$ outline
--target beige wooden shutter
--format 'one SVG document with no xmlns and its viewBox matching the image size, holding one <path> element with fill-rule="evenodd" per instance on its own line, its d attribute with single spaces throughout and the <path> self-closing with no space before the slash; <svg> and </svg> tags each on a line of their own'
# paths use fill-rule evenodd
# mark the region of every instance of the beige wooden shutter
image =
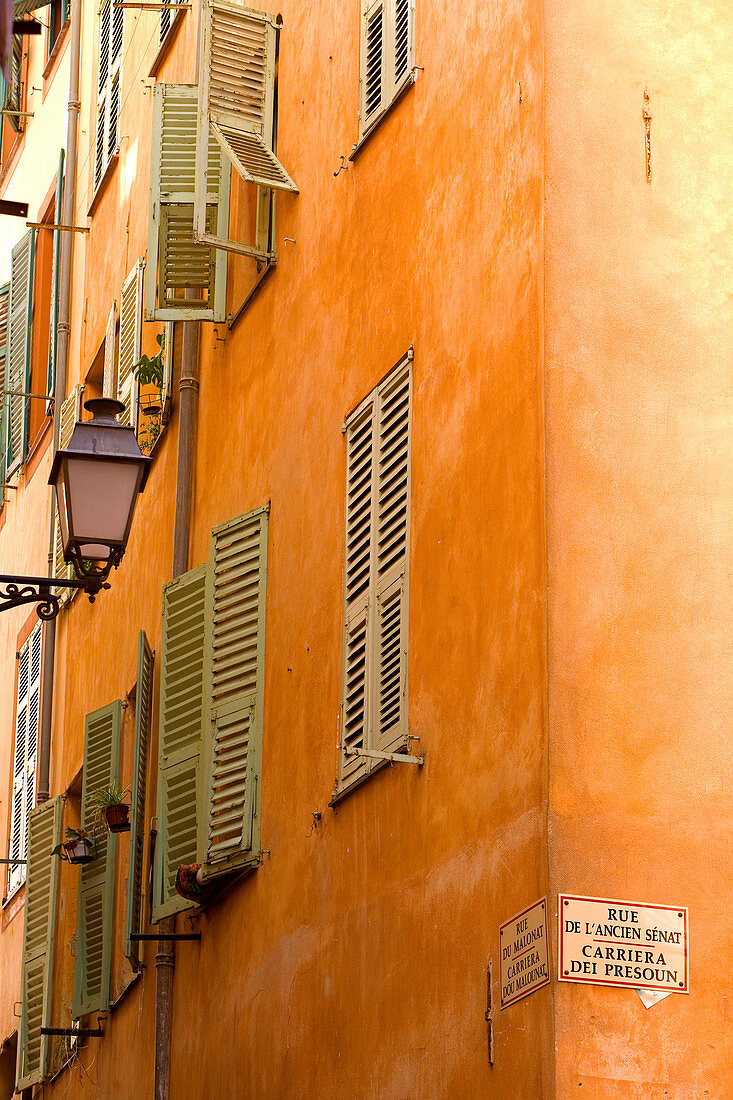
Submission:
<svg viewBox="0 0 733 1100">
<path fill-rule="evenodd" d="M 41 661 L 42 647 L 42 627 L 39 622 L 21 649 L 18 659 L 18 677 L 16 701 L 16 727 L 9 846 L 9 859 L 23 861 L 26 857 L 29 816 L 35 804 L 36 784 L 36 767 L 40 710 Z M 16 891 L 26 878 L 26 869 L 23 863 L 9 864 L 8 881 L 8 896 Z"/>
<path fill-rule="evenodd" d="M 210 699 L 211 736 L 207 740 L 208 787 L 204 809 L 207 826 L 203 853 L 205 877 L 224 874 L 259 861 L 259 805 L 262 746 L 268 507 L 263 507 L 212 529 L 212 576 L 213 622 L 211 638 Z"/>
<path fill-rule="evenodd" d="M 138 942 L 131 939 L 132 934 L 142 932 L 142 900 L 145 824 L 146 784 L 150 715 L 153 686 L 153 654 L 144 631 L 139 634 L 137 683 L 135 707 L 135 738 L 131 803 L 131 817 L 126 920 L 125 955 L 136 970 L 140 964 Z"/>
<path fill-rule="evenodd" d="M 412 79 L 414 66 L 413 53 L 413 41 L 414 11 L 413 0 L 390 0 L 392 7 L 392 25 L 390 65 L 390 76 L 393 86 L 392 98 Z"/>
<path fill-rule="evenodd" d="M 170 417 L 172 393 L 173 362 L 174 348 L 174 322 L 166 322 L 164 329 L 163 362 L 162 406 L 161 419 L 163 424 L 167 424 Z"/>
<path fill-rule="evenodd" d="M 375 688 L 374 747 L 381 751 L 393 752 L 407 740 L 407 579 L 410 505 L 409 478 L 411 404 L 411 373 L 407 361 L 379 387 L 379 432 L 378 436 L 375 568 L 376 606 L 375 643 L 376 681 Z"/>
<path fill-rule="evenodd" d="M 105 335 L 103 389 L 103 397 L 116 397 L 115 380 L 115 345 L 117 321 L 117 302 L 113 301 L 107 323 Z"/>
<path fill-rule="evenodd" d="M 360 136 L 364 136 L 381 115 L 385 104 L 385 77 L 388 53 L 386 44 L 389 16 L 386 5 L 389 0 L 362 0 L 361 33 L 360 126 Z"/>
<path fill-rule="evenodd" d="M 368 630 L 371 586 L 372 535 L 373 523 L 375 402 L 372 395 L 350 420 L 347 431 L 346 521 L 345 599 L 344 614 L 343 669 L 343 691 L 341 737 L 340 783 L 346 784 L 366 773 L 371 765 L 368 759 L 348 754 L 352 750 L 369 748 L 368 730 L 371 706 L 370 692 L 371 640 Z"/>
<path fill-rule="evenodd" d="M 77 385 L 65 399 L 61 409 L 59 429 L 59 449 L 65 449 L 68 445 L 76 422 L 81 419 L 82 396 L 84 389 L 84 385 Z M 65 561 L 58 510 L 56 506 L 55 516 L 54 567 L 53 576 L 62 579 L 72 579 L 75 575 L 73 566 Z M 70 603 L 76 590 L 63 588 L 53 590 L 59 598 L 60 606 L 64 607 Z"/>
<path fill-rule="evenodd" d="M 18 1045 L 16 1087 L 18 1091 L 45 1079 L 48 1071 L 49 1038 L 41 1035 L 41 1027 L 50 1026 L 49 1016 L 54 950 L 54 938 L 59 860 L 50 854 L 60 841 L 61 825 L 61 799 L 57 797 L 41 804 L 32 811 L 29 822 L 27 877 L 25 901 L 22 964 L 21 1005 Z"/>
<path fill-rule="evenodd" d="M 158 778 L 158 832 L 156 842 L 155 893 L 153 911 L 153 922 L 192 906 L 175 891 L 175 879 L 179 865 L 196 863 L 199 849 L 199 791 L 198 778 L 204 721 L 209 722 L 204 713 L 204 692 L 208 667 L 211 629 L 209 565 L 205 564 L 183 575 L 163 587 L 163 601 Z"/>
<path fill-rule="evenodd" d="M 227 257 L 225 252 L 195 242 L 193 225 L 196 166 L 196 127 L 198 90 L 196 86 L 157 84 L 153 90 L 153 123 L 151 169 L 151 195 L 145 297 L 145 320 L 195 320 L 224 321 L 226 314 Z M 221 150 L 212 142 L 206 164 L 206 230 L 215 236 L 226 237 L 228 233 L 230 171 L 224 169 Z M 187 298 L 187 291 L 196 291 L 201 300 Z"/>
<path fill-rule="evenodd" d="M 75 1018 L 93 1011 L 105 1011 L 109 1004 L 110 992 L 116 849 L 116 838 L 98 818 L 96 811 L 90 801 L 90 796 L 103 787 L 119 780 L 119 758 L 122 702 L 116 701 L 86 715 L 85 726 L 81 819 L 81 826 L 93 834 L 95 841 L 95 860 L 81 866 L 77 910 L 77 937 L 73 1013 Z"/>
<path fill-rule="evenodd" d="M 119 349 L 117 379 L 117 399 L 125 405 L 125 411 L 118 416 L 118 423 L 132 425 L 137 433 L 138 405 L 138 397 L 139 387 L 133 372 L 133 367 L 139 360 L 141 355 L 143 275 L 145 263 L 144 259 L 139 259 L 123 284 L 120 300 L 120 318 Z"/>
</svg>

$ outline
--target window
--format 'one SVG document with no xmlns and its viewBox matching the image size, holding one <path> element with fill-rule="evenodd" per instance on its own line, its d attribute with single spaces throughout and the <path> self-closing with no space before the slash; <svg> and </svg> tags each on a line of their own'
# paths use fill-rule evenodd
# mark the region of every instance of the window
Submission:
<svg viewBox="0 0 733 1100">
<path fill-rule="evenodd" d="M 26 860 L 29 815 L 35 804 L 36 788 L 36 764 L 40 708 L 41 657 L 42 647 L 42 628 L 39 622 L 21 649 L 18 658 L 15 743 L 12 788 L 9 857 L 12 860 Z M 8 875 L 8 896 L 14 893 L 25 880 L 25 865 L 10 863 Z"/>
<path fill-rule="evenodd" d="M 399 95 L 413 81 L 413 63 L 414 13 L 413 0 L 362 0 L 361 33 L 360 125 L 359 138 L 365 137 Z"/>
<path fill-rule="evenodd" d="M 335 794 L 363 778 L 381 763 L 381 754 L 396 752 L 408 742 L 407 707 L 408 579 L 410 489 L 411 355 L 398 365 L 346 421 L 346 506 L 342 714 L 340 748 L 340 772 Z"/>
<path fill-rule="evenodd" d="M 12 46 L 9 64 L 11 80 L 6 90 L 5 108 L 11 113 L 5 116 L 13 130 L 18 131 L 24 129 L 24 120 L 19 113 L 25 110 L 24 84 L 22 79 L 23 73 L 23 36 L 15 33 L 12 37 Z"/>
<path fill-rule="evenodd" d="M 53 51 L 55 45 L 66 22 L 69 17 L 69 0 L 52 0 L 49 9 L 49 23 L 47 43 L 47 60 L 49 59 Z"/>
<path fill-rule="evenodd" d="M 176 891 L 178 867 L 199 862 L 204 881 L 258 865 L 260 852 L 259 817 L 263 703 L 268 511 L 266 506 L 213 528 L 211 561 L 171 581 L 164 589 L 163 607 L 158 776 L 158 820 L 153 917 L 154 922 L 194 904 Z"/>
<path fill-rule="evenodd" d="M 124 9 L 113 7 L 112 0 L 104 0 L 100 13 L 97 118 L 95 154 L 94 187 L 96 191 L 111 160 L 117 153 L 119 137 L 118 128 L 122 52 L 124 27 Z"/>
<path fill-rule="evenodd" d="M 174 24 L 182 15 L 184 10 L 178 6 L 177 0 L 162 0 L 164 6 L 160 12 L 159 23 L 159 46 L 162 46 Z"/>
</svg>

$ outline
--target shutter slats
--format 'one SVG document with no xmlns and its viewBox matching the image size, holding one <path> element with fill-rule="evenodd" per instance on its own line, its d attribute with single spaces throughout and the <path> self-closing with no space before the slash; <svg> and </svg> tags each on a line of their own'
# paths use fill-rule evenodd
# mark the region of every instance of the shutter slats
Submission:
<svg viewBox="0 0 733 1100">
<path fill-rule="evenodd" d="M 145 261 L 141 258 L 136 263 L 122 287 L 120 298 L 120 324 L 117 381 L 117 399 L 125 405 L 124 412 L 118 416 L 118 423 L 132 425 L 137 433 L 138 384 L 134 376 L 133 367 L 139 361 L 141 353 L 142 321 L 142 292 Z"/>
<path fill-rule="evenodd" d="M 54 798 L 36 807 L 31 814 L 29 822 L 27 878 L 26 886 L 21 985 L 21 1015 L 19 1031 L 16 1086 L 18 1090 L 43 1080 L 47 1074 L 49 1049 L 47 1037 L 41 1036 L 40 1029 L 50 1023 L 48 1017 L 53 961 L 53 953 L 58 874 L 58 860 L 50 854 L 60 840 L 61 826 L 61 798 Z"/>
<path fill-rule="evenodd" d="M 107 323 L 105 335 L 103 383 L 103 397 L 115 397 L 115 346 L 117 315 L 117 302 L 113 301 Z"/>
<path fill-rule="evenodd" d="M 157 84 L 153 93 L 154 111 L 151 168 L 151 200 L 148 249 L 149 267 L 146 288 L 145 315 L 147 320 L 180 318 L 223 321 L 226 311 L 226 254 L 196 241 L 194 235 L 194 209 L 196 174 L 197 87 L 193 85 L 173 85 Z M 212 142 L 206 160 L 206 232 L 226 237 L 229 221 L 229 171 L 224 171 L 220 149 Z M 187 290 L 204 291 L 204 298 L 193 302 L 185 296 Z"/>
<path fill-rule="evenodd" d="M 126 956 L 134 967 L 138 968 L 140 963 L 138 942 L 131 940 L 131 934 L 142 932 L 142 902 L 147 762 L 153 682 L 153 654 L 143 630 L 139 635 L 135 725 L 135 740 L 132 789 L 126 923 Z"/>
<path fill-rule="evenodd" d="M 152 917 L 155 922 L 193 905 L 175 891 L 175 878 L 179 865 L 196 862 L 198 851 L 198 775 L 203 729 L 203 699 L 207 659 L 207 644 L 210 634 L 208 601 L 209 579 L 208 566 L 201 566 L 166 585 L 163 592 L 162 652 L 160 698 L 158 796 L 158 836 L 156 850 L 155 902 Z"/>
<path fill-rule="evenodd" d="M 259 509 L 212 530 L 213 616 L 210 701 L 213 725 L 209 768 L 208 815 L 204 875 L 223 874 L 257 861 L 260 849 L 257 822 L 257 782 L 261 759 L 268 509 Z"/>
<path fill-rule="evenodd" d="M 28 231 L 11 250 L 11 273 L 8 332 L 8 352 L 6 366 L 6 389 L 27 394 L 30 388 L 30 360 L 34 239 L 33 229 Z M 8 396 L 5 403 L 6 413 L 6 468 L 8 476 L 24 461 L 27 449 L 28 419 L 28 399 L 20 396 Z"/>
<path fill-rule="evenodd" d="M 116 701 L 86 716 L 81 811 L 81 826 L 93 834 L 95 841 L 95 859 L 81 866 L 77 912 L 77 953 L 75 971 L 73 1014 L 75 1018 L 92 1011 L 105 1011 L 109 1003 L 111 971 L 111 948 L 114 900 L 116 846 L 105 825 L 99 821 L 90 797 L 97 790 L 119 780 L 119 759 L 122 704 Z"/>
<path fill-rule="evenodd" d="M 40 694 L 42 635 L 42 626 L 38 623 L 21 650 L 18 665 L 18 680 L 16 702 L 16 731 L 14 757 L 9 846 L 10 859 L 26 860 L 30 815 L 35 803 L 36 786 L 35 781 L 38 732 L 40 712 Z M 8 894 L 13 893 L 26 879 L 26 868 L 23 864 L 9 865 L 8 878 Z"/>
</svg>

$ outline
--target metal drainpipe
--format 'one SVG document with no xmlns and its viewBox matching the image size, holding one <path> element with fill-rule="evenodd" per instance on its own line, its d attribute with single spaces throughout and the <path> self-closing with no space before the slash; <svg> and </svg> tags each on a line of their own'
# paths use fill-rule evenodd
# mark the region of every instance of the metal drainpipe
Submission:
<svg viewBox="0 0 733 1100">
<path fill-rule="evenodd" d="M 77 166 L 77 132 L 80 107 L 79 90 L 81 27 L 81 0 L 72 0 L 70 35 L 70 69 L 62 224 L 74 225 L 75 186 Z M 53 446 L 54 453 L 58 445 L 61 407 L 65 397 L 68 353 L 72 255 L 74 233 L 62 233 L 59 287 L 54 403 Z M 37 802 L 45 802 L 50 796 L 50 757 L 52 722 L 56 625 L 56 621 L 52 620 L 46 624 L 44 635 L 44 651 L 41 686 L 41 713 L 39 738 Z M 50 521 L 48 567 L 48 576 L 53 576 L 55 553 L 55 489 L 50 489 Z"/>
<path fill-rule="evenodd" d="M 183 322 L 182 361 L 179 395 L 178 447 L 172 578 L 185 573 L 188 567 L 193 465 L 193 448 L 198 402 L 198 367 L 200 322 Z M 160 938 L 155 959 L 156 975 L 155 1064 L 154 1100 L 169 1100 L 170 1086 L 172 1019 L 172 995 L 175 960 L 175 942 L 162 937 L 175 931 L 175 917 L 169 917 L 159 923 Z"/>
</svg>

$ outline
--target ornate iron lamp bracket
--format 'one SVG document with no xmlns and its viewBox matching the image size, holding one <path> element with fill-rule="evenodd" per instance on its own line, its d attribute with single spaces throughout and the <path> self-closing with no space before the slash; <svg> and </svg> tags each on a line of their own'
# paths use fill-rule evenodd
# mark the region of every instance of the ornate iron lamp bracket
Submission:
<svg viewBox="0 0 733 1100">
<path fill-rule="evenodd" d="M 58 588 L 71 588 L 85 590 L 92 602 L 101 588 L 109 588 L 103 577 L 98 577 L 73 580 L 5 575 L 0 575 L 0 611 L 26 604 L 36 604 L 37 615 L 43 620 L 49 621 L 57 617 L 60 609 L 59 596 L 51 589 Z"/>
</svg>

